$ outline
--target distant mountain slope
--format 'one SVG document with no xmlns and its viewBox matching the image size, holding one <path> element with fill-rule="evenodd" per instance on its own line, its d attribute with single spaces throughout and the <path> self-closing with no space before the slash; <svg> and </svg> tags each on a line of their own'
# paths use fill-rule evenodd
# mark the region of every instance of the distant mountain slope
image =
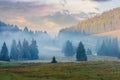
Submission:
<svg viewBox="0 0 120 80">
<path fill-rule="evenodd" d="M 105 12 L 102 14 L 98 16 L 96 16 L 87 20 L 85 20 L 76 25 L 69 28 L 64 29 L 59 32 L 71 31 L 75 31 L 85 34 L 94 34 L 106 32 L 115 30 L 120 29 L 120 7 L 106 12 Z"/>
</svg>

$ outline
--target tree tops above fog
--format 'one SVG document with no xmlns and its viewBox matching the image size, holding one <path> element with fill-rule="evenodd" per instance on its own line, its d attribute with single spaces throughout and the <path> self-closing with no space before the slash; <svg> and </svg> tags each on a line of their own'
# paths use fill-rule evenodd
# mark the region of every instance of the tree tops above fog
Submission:
<svg viewBox="0 0 120 80">
<path fill-rule="evenodd" d="M 7 26 L 4 22 L 0 21 L 0 27 L 3 26 Z"/>
<path fill-rule="evenodd" d="M 11 31 L 11 33 L 16 32 L 18 32 L 25 35 L 25 34 L 29 35 L 33 34 L 31 35 L 37 35 L 40 34 L 38 35 L 43 34 L 46 35 L 44 34 L 48 35 L 49 34 L 45 31 L 33 31 L 28 29 L 28 27 L 25 27 L 23 30 L 19 29 L 20 28 L 16 25 L 13 25 L 7 24 L 1 21 L 0 22 L 0 34 L 2 32 L 6 32 L 6 31 L 10 33 Z"/>
</svg>

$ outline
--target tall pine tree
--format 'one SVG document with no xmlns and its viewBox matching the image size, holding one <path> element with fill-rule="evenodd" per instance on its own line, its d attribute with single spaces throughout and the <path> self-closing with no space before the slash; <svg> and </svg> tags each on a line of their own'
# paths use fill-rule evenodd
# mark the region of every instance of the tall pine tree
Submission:
<svg viewBox="0 0 120 80">
<path fill-rule="evenodd" d="M 31 59 L 30 48 L 29 50 L 29 45 L 28 41 L 24 39 L 23 44 L 22 51 L 23 49 L 23 59 Z"/>
<path fill-rule="evenodd" d="M 22 60 L 23 55 L 21 42 L 19 41 L 17 46 L 18 54 L 18 60 Z"/>
<path fill-rule="evenodd" d="M 87 61 L 86 51 L 82 42 L 80 42 L 78 48 L 77 47 L 77 52 L 76 57 L 77 61 Z"/>
<path fill-rule="evenodd" d="M 106 50 L 106 48 L 105 41 L 103 41 L 101 46 L 98 50 L 97 54 L 101 56 L 105 56 Z"/>
<path fill-rule="evenodd" d="M 30 49 L 31 59 L 33 60 L 34 59 L 38 59 L 39 58 L 38 53 L 39 53 L 38 48 L 36 41 L 36 40 L 33 39 L 31 45 L 30 44 Z"/>
<path fill-rule="evenodd" d="M 63 51 L 63 53 L 66 55 L 64 56 L 70 57 L 68 56 L 73 56 L 75 54 L 74 51 L 72 43 L 68 40 L 66 43 L 65 47 Z"/>
<path fill-rule="evenodd" d="M 18 60 L 18 54 L 17 45 L 15 40 L 14 39 L 11 47 L 10 58 L 10 59 L 17 60 Z"/>
<path fill-rule="evenodd" d="M 10 61 L 8 50 L 8 49 L 5 42 L 4 41 L 0 54 L 0 60 L 5 61 Z"/>
</svg>

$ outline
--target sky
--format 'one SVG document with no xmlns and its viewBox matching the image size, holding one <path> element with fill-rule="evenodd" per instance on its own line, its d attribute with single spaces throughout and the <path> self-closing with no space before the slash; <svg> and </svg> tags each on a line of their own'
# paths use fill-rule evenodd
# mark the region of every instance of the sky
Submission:
<svg viewBox="0 0 120 80">
<path fill-rule="evenodd" d="M 40 31 L 46 31 L 52 35 L 56 35 L 59 31 L 60 30 L 67 27 L 70 27 L 76 24 L 81 21 L 94 16 L 98 14 L 100 14 L 105 11 L 107 11 L 114 8 L 119 7 L 120 7 L 120 0 L 0 0 L 0 20 L 6 23 L 11 24 L 18 25 L 20 29 L 22 29 L 27 26 L 29 29 L 35 31 L 35 30 Z"/>
</svg>

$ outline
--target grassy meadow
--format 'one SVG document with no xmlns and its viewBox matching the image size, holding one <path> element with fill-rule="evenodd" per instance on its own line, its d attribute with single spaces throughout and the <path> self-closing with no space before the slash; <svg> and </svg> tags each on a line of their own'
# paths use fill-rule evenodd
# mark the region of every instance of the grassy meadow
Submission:
<svg viewBox="0 0 120 80">
<path fill-rule="evenodd" d="M 69 63 L 59 63 L 55 64 L 45 63 L 19 63 L 9 62 L 11 63 L 5 62 L 0 62 L 0 80 L 120 80 L 120 62 L 118 61 L 107 61 L 105 62 L 85 62 Z"/>
</svg>

